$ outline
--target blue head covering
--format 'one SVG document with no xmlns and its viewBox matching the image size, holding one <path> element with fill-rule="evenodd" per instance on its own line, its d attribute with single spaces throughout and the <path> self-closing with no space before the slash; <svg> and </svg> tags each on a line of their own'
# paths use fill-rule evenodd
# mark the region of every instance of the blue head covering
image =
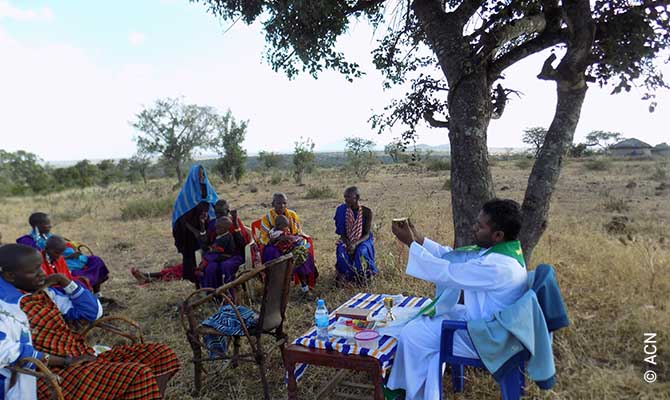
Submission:
<svg viewBox="0 0 670 400">
<path fill-rule="evenodd" d="M 213 206 L 218 199 L 216 192 L 208 180 L 205 168 L 197 164 L 192 166 L 184 184 L 175 201 L 172 217 L 172 225 L 174 226 L 178 218 L 197 206 L 201 202 L 206 202 L 210 204 L 209 211 L 210 218 L 215 218 L 215 215 Z M 204 184 L 207 190 L 206 197 L 202 197 L 199 179 L 199 169 L 202 168 L 204 179 Z"/>
</svg>

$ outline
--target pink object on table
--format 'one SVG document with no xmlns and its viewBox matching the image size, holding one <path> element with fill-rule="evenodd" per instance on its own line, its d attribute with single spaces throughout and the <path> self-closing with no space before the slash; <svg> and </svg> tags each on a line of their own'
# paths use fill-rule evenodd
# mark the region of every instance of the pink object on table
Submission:
<svg viewBox="0 0 670 400">
<path fill-rule="evenodd" d="M 359 346 L 368 347 L 373 347 L 377 342 L 380 336 L 379 333 L 373 330 L 362 330 L 355 334 L 354 338 Z"/>
</svg>

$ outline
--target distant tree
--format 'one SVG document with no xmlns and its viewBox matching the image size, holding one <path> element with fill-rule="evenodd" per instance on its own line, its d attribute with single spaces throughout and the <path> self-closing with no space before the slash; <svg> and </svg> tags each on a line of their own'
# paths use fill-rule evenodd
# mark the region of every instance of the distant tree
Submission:
<svg viewBox="0 0 670 400">
<path fill-rule="evenodd" d="M 210 107 L 200 106 L 193 104 L 184 104 L 181 99 L 171 98 L 157 100 L 152 108 L 146 108 L 136 115 L 136 120 L 131 124 L 134 128 L 141 132 L 135 139 L 140 153 L 160 155 L 163 160 L 175 170 L 179 186 L 183 183 L 183 171 L 184 163 L 192 157 L 192 153 L 198 148 L 202 149 L 210 147 L 217 117 L 216 112 Z"/>
<path fill-rule="evenodd" d="M 345 138 L 345 152 L 347 160 L 347 168 L 356 175 L 357 178 L 364 179 L 372 169 L 377 162 L 377 158 L 374 154 L 373 149 L 375 143 L 371 140 L 358 137 Z"/>
<path fill-rule="evenodd" d="M 100 161 L 97 165 L 99 172 L 99 183 L 104 186 L 106 186 L 112 183 L 121 181 L 125 177 L 122 171 L 119 170 L 117 165 L 115 161 L 110 159 Z"/>
<path fill-rule="evenodd" d="M 99 182 L 100 172 L 97 166 L 89 161 L 85 159 L 84 160 L 77 162 L 72 168 L 76 171 L 78 178 L 77 186 L 82 187 L 87 187 L 95 185 Z"/>
<path fill-rule="evenodd" d="M 544 143 L 545 137 L 547 133 L 547 129 L 540 127 L 530 127 L 532 128 L 527 128 L 523 131 L 522 142 L 531 146 L 534 156 L 536 159 Z"/>
<path fill-rule="evenodd" d="M 0 149 L 0 185 L 2 185 L 0 192 L 9 195 L 20 195 L 30 193 L 43 193 L 49 190 L 53 184 L 53 180 L 49 173 L 48 169 L 40 164 L 42 160 L 34 154 L 21 150 L 14 152 L 9 152 Z"/>
<path fill-rule="evenodd" d="M 621 133 L 615 132 L 596 130 L 598 131 L 593 131 L 586 135 L 586 145 L 590 147 L 596 146 L 600 148 L 602 152 L 608 152 L 610 147 L 614 144 L 624 139 Z"/>
<path fill-rule="evenodd" d="M 294 152 L 293 156 L 294 172 L 294 179 L 297 184 L 302 184 L 304 174 L 312 172 L 315 166 L 315 157 L 314 150 L 315 144 L 310 138 L 304 139 L 301 136 L 300 140 L 294 143 Z"/>
<path fill-rule="evenodd" d="M 384 149 L 384 153 L 388 155 L 393 161 L 395 163 L 399 162 L 401 154 L 405 151 L 405 146 L 402 139 L 398 138 L 394 138 L 391 142 L 386 145 Z"/>
<path fill-rule="evenodd" d="M 568 154 L 570 157 L 579 158 L 587 156 L 592 154 L 594 152 L 591 150 L 589 150 L 587 144 L 583 143 L 576 143 L 578 144 L 573 144 L 569 150 Z"/>
<path fill-rule="evenodd" d="M 236 121 L 229 109 L 224 115 L 216 117 L 215 130 L 215 136 L 213 142 L 213 147 L 220 156 L 216 168 L 225 181 L 231 181 L 234 179 L 238 184 L 245 172 L 246 152 L 241 146 L 245 138 L 248 121 Z"/>
<path fill-rule="evenodd" d="M 282 160 L 282 156 L 273 152 L 260 151 L 258 155 L 259 160 L 264 169 L 267 170 L 278 167 Z"/>
<path fill-rule="evenodd" d="M 524 223 L 519 237 L 528 260 L 547 226 L 552 195 L 560 175 L 563 157 L 572 143 L 588 87 L 614 86 L 613 93 L 630 91 L 632 87 L 640 88 L 643 100 L 655 103 L 654 92 L 667 86 L 657 60 L 665 57 L 670 46 L 670 6 L 667 1 L 555 0 L 529 1 L 442 0 L 348 0 L 332 1 L 284 0 L 280 1 L 192 0 L 206 5 L 209 12 L 226 21 L 241 21 L 265 32 L 266 58 L 273 69 L 283 71 L 291 78 L 303 71 L 315 76 L 329 68 L 352 80 L 363 75 L 360 65 L 348 58 L 340 38 L 362 23 L 372 26 L 380 37 L 377 48 L 370 53 L 373 63 L 385 79 L 384 88 L 402 84 L 409 88 L 409 92 L 387 106 L 382 114 L 372 118 L 373 128 L 382 130 L 402 124 L 404 138 L 413 137 L 423 124 L 448 131 L 451 153 L 451 199 L 454 228 L 454 244 L 458 247 L 472 243 L 472 227 L 483 203 L 496 195 L 487 152 L 488 129 L 493 118 L 502 118 L 511 90 L 503 86 L 506 72 L 523 62 L 537 67 L 526 76 L 552 82 L 556 95 L 555 100 L 530 99 L 554 112 L 544 145 L 530 173 L 522 207 Z M 542 60 L 535 56 L 543 53 L 547 56 Z"/>
<path fill-rule="evenodd" d="M 151 164 L 151 160 L 147 154 L 140 153 L 136 153 L 129 161 L 130 164 L 131 176 L 135 173 L 139 175 L 142 179 L 145 186 L 147 182 L 147 173 Z M 131 177 L 131 181 L 133 180 Z"/>
</svg>

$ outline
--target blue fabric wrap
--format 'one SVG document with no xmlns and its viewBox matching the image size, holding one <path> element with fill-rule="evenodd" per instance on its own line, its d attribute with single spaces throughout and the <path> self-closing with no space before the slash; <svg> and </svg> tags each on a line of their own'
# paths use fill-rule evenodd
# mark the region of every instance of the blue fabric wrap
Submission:
<svg viewBox="0 0 670 400">
<path fill-rule="evenodd" d="M 346 235 L 346 208 L 347 208 L 346 204 L 341 204 L 336 208 L 336 212 L 334 218 L 336 229 L 336 234 L 340 236 Z M 365 223 L 365 221 L 362 222 Z"/>
<path fill-rule="evenodd" d="M 535 270 L 529 273 L 529 287 L 536 293 L 538 302 L 544 314 L 549 333 L 569 325 L 569 321 L 566 308 L 556 279 L 553 267 L 547 264 L 539 264 Z"/>
<path fill-rule="evenodd" d="M 66 258 L 71 255 L 76 251 L 70 247 L 66 247 L 65 251 L 63 252 L 63 256 L 65 259 L 66 264 L 69 270 L 73 271 L 74 270 L 80 270 L 84 269 L 88 261 L 88 257 L 82 254 L 75 258 Z"/>
<path fill-rule="evenodd" d="M 242 336 L 244 333 L 242 326 L 235 313 L 232 306 L 228 304 L 223 304 L 217 312 L 202 322 L 202 325 L 210 327 L 215 329 L 224 335 L 229 336 Z M 214 357 L 224 355 L 227 351 L 227 338 L 217 335 L 204 335 L 203 339 L 208 350 L 210 357 Z M 255 327 L 258 320 L 258 315 L 255 311 L 243 306 L 238 306 L 237 310 L 244 321 L 247 329 L 251 329 Z"/>
<path fill-rule="evenodd" d="M 550 388 L 553 383 L 555 372 L 551 340 L 543 314 L 534 291 L 528 290 L 517 302 L 494 315 L 494 319 L 490 321 L 474 320 L 467 323 L 468 331 L 482 362 L 497 380 L 501 379 L 509 369 L 518 364 L 518 360 L 511 360 L 526 350 L 526 353 L 520 356 L 529 360 L 527 366 L 529 377 L 544 389 Z"/>
<path fill-rule="evenodd" d="M 201 202 L 206 202 L 210 204 L 209 211 L 209 219 L 216 218 L 213 206 L 218 199 L 216 192 L 209 182 L 205 168 L 203 166 L 204 182 L 207 192 L 206 197 L 202 197 L 200 188 L 199 175 L 198 171 L 202 167 L 199 165 L 193 165 L 190 170 L 185 182 L 178 195 L 175 201 L 172 217 L 172 223 L 173 227 L 178 219 L 196 206 Z"/>
<path fill-rule="evenodd" d="M 336 250 L 336 270 L 348 280 L 353 280 L 356 276 L 364 275 L 367 277 L 374 275 L 378 272 L 375 261 L 374 239 L 371 231 L 368 239 L 358 245 L 352 258 L 350 257 L 343 244 L 338 243 Z M 346 215 L 347 205 L 344 203 L 337 207 L 334 218 L 336 229 L 336 234 L 342 236 L 346 236 Z M 367 269 L 364 270 L 361 260 L 362 257 L 367 264 Z M 364 227 L 366 222 L 365 216 L 363 222 Z"/>
</svg>

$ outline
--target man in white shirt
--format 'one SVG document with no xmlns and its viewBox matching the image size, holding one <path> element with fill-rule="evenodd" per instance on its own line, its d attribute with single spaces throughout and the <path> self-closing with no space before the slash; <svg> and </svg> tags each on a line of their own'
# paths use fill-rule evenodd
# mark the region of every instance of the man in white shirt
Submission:
<svg viewBox="0 0 670 400">
<path fill-rule="evenodd" d="M 442 320 L 466 320 L 491 319 L 492 315 L 516 302 L 528 290 L 525 263 L 517 236 L 521 228 L 522 219 L 519 204 L 511 200 L 492 199 L 483 206 L 473 230 L 476 245 L 454 250 L 449 247 L 443 246 L 419 234 L 410 221 L 394 223 L 391 229 L 398 240 L 409 246 L 409 254 L 406 272 L 410 276 L 436 283 L 436 297 L 431 308 L 425 311 L 423 315 L 409 322 L 401 331 L 398 338 L 398 347 L 388 383 L 390 389 L 405 389 L 406 400 L 430 400 L 439 398 L 439 381 L 442 377 L 439 368 L 439 352 Z M 466 331 L 457 331 L 454 337 L 454 354 L 461 357 L 479 358 Z M 464 304 L 456 304 L 461 290 Z"/>
</svg>

